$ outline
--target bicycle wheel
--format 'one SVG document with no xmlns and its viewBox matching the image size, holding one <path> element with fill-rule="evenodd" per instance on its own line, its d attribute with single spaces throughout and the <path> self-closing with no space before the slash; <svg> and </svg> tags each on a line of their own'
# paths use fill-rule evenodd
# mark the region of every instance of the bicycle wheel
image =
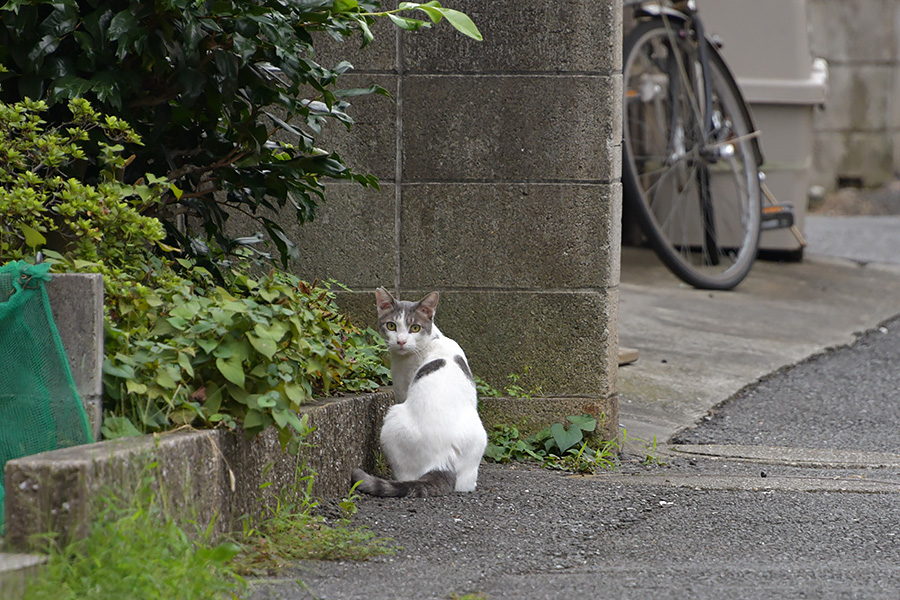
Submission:
<svg viewBox="0 0 900 600">
<path fill-rule="evenodd" d="M 704 79 L 698 56 L 698 42 L 684 34 L 683 22 L 673 17 L 657 17 L 639 24 L 626 37 L 624 52 L 623 186 L 625 198 L 649 243 L 663 262 L 680 278 L 694 287 L 705 289 L 732 289 L 745 278 L 756 258 L 760 232 L 761 206 L 759 171 L 760 156 L 749 112 L 733 78 L 715 48 L 708 41 L 709 71 L 707 77 L 712 103 L 705 105 Z M 704 122 L 709 123 L 708 134 L 704 136 Z"/>
</svg>

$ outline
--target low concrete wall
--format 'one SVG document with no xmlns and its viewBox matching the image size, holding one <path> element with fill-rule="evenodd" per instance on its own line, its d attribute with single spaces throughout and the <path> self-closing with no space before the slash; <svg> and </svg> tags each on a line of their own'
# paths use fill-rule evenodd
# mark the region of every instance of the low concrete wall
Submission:
<svg viewBox="0 0 900 600">
<path fill-rule="evenodd" d="M 95 511 L 97 494 L 108 488 L 120 497 L 127 497 L 147 472 L 147 465 L 154 461 L 159 465 L 153 474 L 176 514 L 205 524 L 216 517 L 215 533 L 223 533 L 238 528 L 241 515 L 258 513 L 281 490 L 295 482 L 299 468 L 317 472 L 313 493 L 321 497 L 342 496 L 349 491 L 351 470 L 357 466 L 372 470 L 383 415 L 393 402 L 393 392 L 389 391 L 325 401 L 303 408 L 314 428 L 298 458 L 283 453 L 272 430 L 251 440 L 227 431 L 186 431 L 101 442 L 26 457 L 8 462 L 5 469 L 7 546 L 16 550 L 30 550 L 29 536 L 52 531 L 64 537 L 84 535 Z M 266 481 L 274 484 L 261 490 Z"/>
</svg>

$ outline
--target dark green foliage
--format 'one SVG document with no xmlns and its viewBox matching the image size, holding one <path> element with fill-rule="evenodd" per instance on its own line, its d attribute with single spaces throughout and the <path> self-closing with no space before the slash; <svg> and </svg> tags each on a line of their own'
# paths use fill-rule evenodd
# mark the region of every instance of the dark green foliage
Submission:
<svg viewBox="0 0 900 600">
<path fill-rule="evenodd" d="M 369 26 L 379 17 L 389 17 L 399 28 L 416 30 L 432 23 L 395 14 L 401 11 L 421 11 L 435 24 L 444 19 L 468 37 L 482 39 L 476 27 L 464 13 L 443 7 L 435 0 L 423 4 L 403 2 L 393 11 L 374 12 L 379 4 L 354 0 L 10 0 L 0 8 L 0 67 L 6 67 L 0 98 L 8 102 L 45 99 L 52 105 L 67 99 L 85 97 L 101 111 L 128 120 L 145 143 L 128 149 L 135 157 L 124 167 L 120 180 L 132 184 L 148 173 L 163 175 L 174 185 L 161 204 L 147 207 L 147 213 L 164 221 L 172 243 L 201 256 L 229 253 L 240 245 L 259 242 L 260 236 L 231 238 L 224 227 L 229 215 L 238 212 L 255 219 L 278 249 L 285 265 L 295 249 L 274 216 L 283 209 L 292 209 L 299 223 L 314 219 L 317 203 L 325 199 L 323 178 L 349 180 L 377 188 L 376 178 L 350 170 L 335 152 L 317 147 L 325 124 L 331 120 L 349 128 L 353 124 L 347 99 L 363 93 L 388 93 L 378 85 L 341 90 L 336 81 L 353 66 L 344 60 L 328 66 L 316 62 L 313 41 L 327 35 L 341 40 L 361 31 L 363 46 L 373 39 Z M 68 173 L 90 183 L 98 178 L 103 166 L 90 153 Z"/>
<path fill-rule="evenodd" d="M 102 112 L 127 118 L 145 144 L 127 149 L 136 156 L 124 171 L 124 182 L 134 182 L 148 172 L 164 175 L 180 190 L 167 195 L 163 204 L 150 210 L 150 214 L 161 217 L 180 246 L 189 247 L 189 236 L 174 226 L 176 215 L 190 213 L 216 247 L 229 252 L 239 243 L 225 235 L 226 207 L 255 217 L 270 235 L 286 260 L 292 246 L 268 210 L 292 207 L 300 223 L 312 219 L 323 191 L 322 177 L 354 180 L 366 186 L 377 185 L 374 177 L 353 173 L 335 153 L 318 149 L 314 140 L 327 120 L 352 125 L 345 98 L 364 90 L 336 90 L 336 79 L 351 67 L 347 61 L 325 67 L 313 59 L 313 32 L 322 31 L 337 37 L 350 35 L 359 23 L 373 20 L 335 11 L 332 1 L 224 0 L 201 2 L 190 0 L 10 0 L 0 10 L 0 63 L 7 68 L 0 97 L 7 101 L 46 99 L 51 105 L 77 96 L 89 99 Z M 100 166 L 89 158 L 72 173 L 89 182 L 99 177 Z M 375 86 L 365 91 L 384 91 Z"/>
</svg>

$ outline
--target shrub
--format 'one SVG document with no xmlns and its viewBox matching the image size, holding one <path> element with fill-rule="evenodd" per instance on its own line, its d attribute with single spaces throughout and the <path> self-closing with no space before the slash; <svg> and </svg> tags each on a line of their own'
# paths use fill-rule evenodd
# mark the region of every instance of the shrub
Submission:
<svg viewBox="0 0 900 600">
<path fill-rule="evenodd" d="M 123 143 L 140 144 L 140 139 L 127 124 L 114 117 L 101 117 L 83 98 L 68 101 L 69 120 L 47 129 L 43 117 L 47 110 L 46 102 L 26 100 L 10 104 L 0 103 L 0 254 L 7 259 L 19 259 L 34 255 L 36 248 L 48 248 L 62 253 L 71 252 L 83 260 L 95 261 L 102 257 L 112 267 L 134 266 L 145 255 L 148 244 L 162 240 L 165 234 L 161 222 L 143 214 L 148 207 L 162 202 L 162 193 L 168 189 L 163 179 L 150 175 L 137 184 L 128 185 L 117 180 L 116 174 L 130 160 L 122 155 Z M 95 186 L 64 175 L 65 171 L 85 160 L 91 136 L 99 151 L 100 178 Z"/>
</svg>

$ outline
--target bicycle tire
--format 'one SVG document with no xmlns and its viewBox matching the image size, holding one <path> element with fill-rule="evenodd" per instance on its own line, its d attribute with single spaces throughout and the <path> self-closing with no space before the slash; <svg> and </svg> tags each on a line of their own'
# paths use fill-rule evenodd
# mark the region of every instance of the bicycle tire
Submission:
<svg viewBox="0 0 900 600">
<path fill-rule="evenodd" d="M 715 47 L 707 40 L 710 88 L 712 92 L 712 142 L 703 143 L 703 119 L 698 82 L 703 80 L 698 55 L 698 42 L 685 33 L 684 22 L 674 16 L 659 16 L 639 23 L 626 37 L 624 46 L 623 179 L 624 198 L 652 249 L 676 276 L 698 289 L 732 290 L 747 276 L 755 261 L 759 243 L 761 216 L 759 166 L 762 161 L 751 116 L 737 84 Z"/>
</svg>

